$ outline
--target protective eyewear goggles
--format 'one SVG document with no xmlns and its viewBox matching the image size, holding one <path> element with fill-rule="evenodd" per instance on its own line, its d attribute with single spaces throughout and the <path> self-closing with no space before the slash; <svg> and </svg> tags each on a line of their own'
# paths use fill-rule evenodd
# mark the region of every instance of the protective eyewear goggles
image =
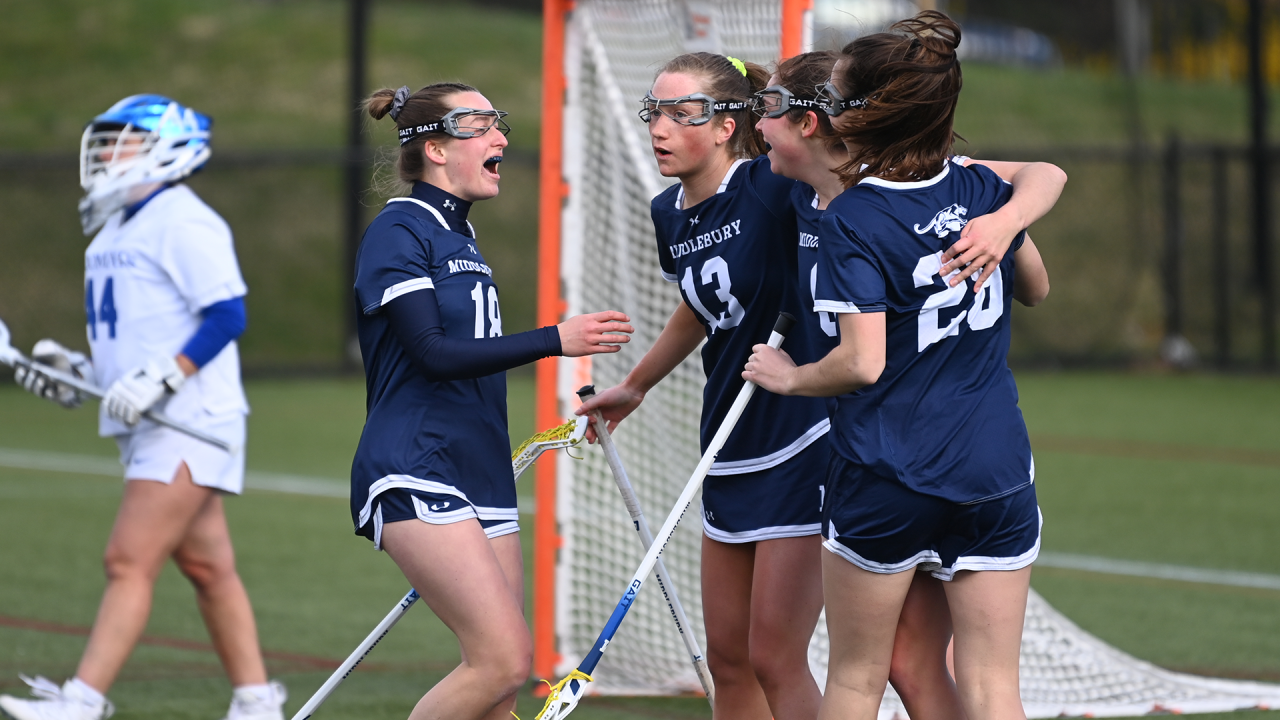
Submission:
<svg viewBox="0 0 1280 720">
<path fill-rule="evenodd" d="M 436 122 L 403 128 L 398 131 L 401 146 L 424 134 L 435 133 L 444 133 L 456 138 L 468 139 L 480 136 L 495 128 L 505 136 L 510 132 L 510 126 L 502 119 L 509 114 L 499 110 L 476 109 L 464 107 L 458 107 L 451 110 Z"/>
<path fill-rule="evenodd" d="M 680 125 L 701 125 L 707 123 L 716 112 L 730 112 L 749 108 L 750 102 L 741 100 L 729 101 L 717 100 L 703 93 L 696 93 L 671 99 L 659 99 L 649 93 L 640 101 L 644 107 L 637 114 L 643 122 L 650 123 L 659 114 L 668 118 Z"/>
<path fill-rule="evenodd" d="M 790 109 L 797 107 L 808 109 L 819 107 L 817 97 L 798 97 L 781 85 L 772 85 L 754 94 L 752 110 L 755 115 L 764 118 L 776 118 L 785 115 Z"/>
<path fill-rule="evenodd" d="M 863 96 L 846 100 L 832 83 L 828 81 L 822 85 L 815 87 L 817 104 L 823 110 L 830 116 L 835 117 L 850 109 L 865 107 L 868 103 L 867 97 Z"/>
</svg>

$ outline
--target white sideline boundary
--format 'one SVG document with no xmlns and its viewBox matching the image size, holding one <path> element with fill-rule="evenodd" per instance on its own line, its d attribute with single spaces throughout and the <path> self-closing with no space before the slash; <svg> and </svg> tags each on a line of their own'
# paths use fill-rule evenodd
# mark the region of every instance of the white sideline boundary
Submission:
<svg viewBox="0 0 1280 720">
<path fill-rule="evenodd" d="M 100 476 L 123 480 L 122 467 L 118 461 L 109 457 L 7 448 L 0 447 L 0 468 L 30 470 Z M 319 477 L 251 470 L 247 470 L 245 479 L 246 489 L 260 491 L 334 498 L 345 500 L 349 498 L 349 481 L 344 479 Z M 534 507 L 532 498 L 520 497 L 519 502 L 519 513 L 532 514 Z"/>
<path fill-rule="evenodd" d="M 1274 590 L 1280 590 L 1280 575 L 1223 570 L 1126 560 L 1059 552 L 1042 551 L 1035 564 L 1042 567 L 1077 570 L 1103 574 L 1171 580 L 1183 582 Z M 6 468 L 68 473 L 121 478 L 121 465 L 113 459 L 97 456 L 6 448 L 0 447 L 0 467 Z M 349 491 L 348 481 L 339 479 L 249 470 L 245 473 L 247 489 L 304 495 L 347 499 Z M 523 514 L 532 514 L 536 508 L 531 498 L 521 498 L 519 511 Z"/>
<path fill-rule="evenodd" d="M 1126 560 L 1059 552 L 1041 551 L 1035 565 L 1042 567 L 1077 570 L 1094 573 L 1178 581 L 1192 583 L 1263 589 L 1280 591 L 1280 575 L 1214 569 Z M 8 468 L 112 477 L 118 479 L 122 477 L 120 464 L 113 459 L 97 456 L 6 448 L 0 447 L 0 467 Z M 349 497 L 349 482 L 341 479 L 247 470 L 246 475 L 246 488 L 256 490 L 345 499 Z M 536 507 L 532 498 L 521 497 L 519 511 L 523 514 L 532 514 Z"/>
</svg>

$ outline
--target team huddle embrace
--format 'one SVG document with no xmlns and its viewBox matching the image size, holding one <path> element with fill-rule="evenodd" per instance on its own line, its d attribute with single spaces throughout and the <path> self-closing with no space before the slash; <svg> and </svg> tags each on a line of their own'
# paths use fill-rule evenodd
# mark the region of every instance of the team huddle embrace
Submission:
<svg viewBox="0 0 1280 720">
<path fill-rule="evenodd" d="M 801 53 L 769 68 L 705 51 L 672 57 L 658 72 L 640 107 L 659 173 L 678 181 L 651 200 L 658 266 L 682 297 L 653 344 L 618 385 L 583 395 L 580 430 L 617 460 L 609 437 L 663 379 L 699 347 L 705 377 L 699 435 L 704 456 L 681 501 L 701 489 L 701 568 L 707 652 L 689 645 L 717 720 L 874 719 L 890 682 L 914 720 L 1024 718 L 1018 683 L 1019 651 L 1031 569 L 1039 551 L 1041 522 L 1030 443 L 1008 362 L 1013 301 L 1032 307 L 1048 296 L 1048 275 L 1026 228 L 1051 210 L 1066 182 L 1063 171 L 1046 163 L 986 162 L 956 155 L 953 122 L 961 88 L 960 27 L 942 12 L 926 11 L 832 52 Z M 533 643 L 525 618 L 524 571 L 508 431 L 505 371 L 544 358 L 617 353 L 634 332 L 627 307 L 607 308 L 523 333 L 504 334 L 497 286 L 469 217 L 473 204 L 498 196 L 508 115 L 468 84 L 448 82 L 376 91 L 364 104 L 371 118 L 393 120 L 400 146 L 394 172 L 407 192 L 390 200 L 366 230 L 355 263 L 356 326 L 367 380 L 367 418 L 352 465 L 350 506 L 354 530 L 390 556 L 419 596 L 458 637 L 462 662 L 418 701 L 410 719 L 508 719 L 532 669 Z M 243 288 L 225 227 L 173 174 L 122 184 L 118 201 L 90 203 L 90 222 L 107 223 L 89 248 L 96 259 L 87 272 L 92 368 L 77 370 L 107 389 L 102 433 L 117 438 L 126 459 L 147 454 L 125 471 L 127 486 L 152 490 L 137 508 L 192 507 L 144 553 L 142 575 L 212 529 L 230 554 L 218 493 L 241 491 L 244 460 L 148 419 L 160 411 L 191 420 L 187 407 L 205 402 L 202 431 L 242 444 L 245 411 L 233 341 L 244 328 Z M 0 708 L 18 720 L 99 719 L 111 714 L 104 695 L 141 630 L 129 637 L 95 630 L 77 675 L 61 687 L 40 678 L 35 700 L 0 697 Z M 265 679 L 248 602 L 233 567 L 214 581 L 238 587 L 222 616 L 205 614 L 237 692 L 228 720 L 282 719 L 283 687 Z M 539 719 L 567 717 L 650 568 L 675 598 L 658 556 L 682 510 L 679 503 L 656 538 L 637 522 L 650 551 L 592 652 L 552 693 Z M 97 156 L 132 157 L 164 139 L 165 122 L 122 123 L 113 110 L 95 120 Z M 826 686 L 820 689 L 808 666 L 808 644 L 824 606 L 831 645 Z M 79 397 L 54 375 L 26 369 L 18 381 L 36 393 L 68 404 Z M 205 228 L 211 255 L 189 257 L 171 248 L 175 223 Z M 131 309 L 148 286 L 170 285 L 172 321 Z M 33 354 L 69 371 L 90 360 L 47 345 Z M 110 581 L 98 624 L 116 595 L 150 593 L 149 584 Z M 131 496 L 127 491 L 112 547 L 132 547 L 124 527 Z M 182 270 L 188 260 L 221 270 L 216 282 Z M 208 136 L 192 112 L 173 103 L 164 109 Z M 129 146 L 132 127 L 152 139 Z"/>
</svg>

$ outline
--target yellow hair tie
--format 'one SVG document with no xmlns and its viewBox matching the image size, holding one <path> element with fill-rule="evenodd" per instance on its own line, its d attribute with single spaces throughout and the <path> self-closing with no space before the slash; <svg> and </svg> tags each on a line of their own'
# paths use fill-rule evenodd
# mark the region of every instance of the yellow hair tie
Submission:
<svg viewBox="0 0 1280 720">
<path fill-rule="evenodd" d="M 725 56 L 728 61 L 745 77 L 749 74 L 744 62 L 736 58 L 729 56 Z"/>
</svg>

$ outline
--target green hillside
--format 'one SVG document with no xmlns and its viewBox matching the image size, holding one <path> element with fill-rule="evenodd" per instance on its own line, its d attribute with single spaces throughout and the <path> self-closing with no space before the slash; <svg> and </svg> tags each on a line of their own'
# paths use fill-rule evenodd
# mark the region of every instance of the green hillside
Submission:
<svg viewBox="0 0 1280 720">
<path fill-rule="evenodd" d="M 0 0 L 0 161 L 26 151 L 62 157 L 60 164 L 0 165 L 0 257 L 0 311 L 21 345 L 43 336 L 77 338 L 82 331 L 80 255 L 85 245 L 73 211 L 79 195 L 73 158 L 84 122 L 119 98 L 139 91 L 169 94 L 215 117 L 215 161 L 191 183 L 232 225 L 249 287 L 250 327 L 242 345 L 247 368 L 332 367 L 338 357 L 343 316 L 342 175 L 333 161 L 348 128 L 346 3 L 338 0 L 119 0 L 115 2 Z M 503 292 L 504 327 L 509 333 L 533 326 L 536 255 L 537 176 L 535 164 L 540 118 L 541 18 L 536 14 L 456 3 L 383 0 L 373 3 L 368 87 L 418 85 L 441 79 L 462 79 L 477 86 L 510 115 L 512 144 L 500 196 L 472 213 L 482 248 Z M 1054 276 L 1056 297 L 1019 329 L 1015 355 L 1030 358 L 1151 358 L 1160 335 L 1158 165 L 1150 163 L 1137 181 L 1117 152 L 1111 161 L 1104 152 L 1098 159 L 1061 161 L 1073 179 L 1057 211 L 1033 230 Z M 1240 86 L 1147 79 L 1132 85 L 1117 77 L 1075 68 L 1036 70 L 970 64 L 955 127 L 968 141 L 958 151 L 977 156 L 1003 152 L 1031 156 L 1053 145 L 1125 147 L 1134 126 L 1154 149 L 1174 130 L 1188 141 L 1244 141 L 1246 97 Z M 1190 167 L 1192 216 L 1187 238 L 1191 257 L 1208 236 L 1203 170 Z M 287 150 L 310 165 L 233 165 L 226 160 L 265 150 Z M 1211 306 L 1192 300 L 1191 340 L 1207 348 Z M 368 122 L 371 143 L 394 151 L 392 126 Z M 1247 208 L 1232 206 L 1232 242 L 1244 243 Z M 1241 274 L 1243 324 L 1257 312 Z M 1237 340 L 1244 354 L 1253 353 L 1257 341 L 1247 334 Z M 365 200 L 370 217 L 382 200 L 371 194 Z M 1245 202 L 1241 183 L 1230 194 L 1233 204 Z M 1205 282 L 1203 272 L 1187 280 L 1194 292 Z M 1244 183 L 1243 166 L 1236 166 L 1231 182 Z M 1244 247 L 1232 251 L 1243 274 Z"/>
</svg>

